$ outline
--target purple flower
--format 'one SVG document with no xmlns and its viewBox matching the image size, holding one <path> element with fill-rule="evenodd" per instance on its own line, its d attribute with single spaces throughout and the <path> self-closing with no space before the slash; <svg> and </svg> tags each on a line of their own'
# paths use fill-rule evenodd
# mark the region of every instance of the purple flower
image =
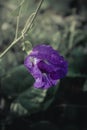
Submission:
<svg viewBox="0 0 87 130">
<path fill-rule="evenodd" d="M 33 48 L 32 52 L 27 56 L 24 62 L 24 64 L 25 66 L 35 79 L 34 87 L 38 88 L 42 88 L 46 89 L 57 84 L 58 80 L 64 77 L 67 73 L 68 68 L 68 64 L 66 60 L 61 56 L 60 56 L 58 52 L 51 47 L 50 45 L 40 44 Z"/>
</svg>

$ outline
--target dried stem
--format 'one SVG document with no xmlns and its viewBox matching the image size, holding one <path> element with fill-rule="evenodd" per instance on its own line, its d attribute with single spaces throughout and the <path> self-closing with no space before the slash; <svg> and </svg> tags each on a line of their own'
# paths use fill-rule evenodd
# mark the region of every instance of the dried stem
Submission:
<svg viewBox="0 0 87 130">
<path fill-rule="evenodd" d="M 42 4 L 44 0 L 41 0 L 35 12 L 35 15 L 34 13 L 32 20 L 31 18 L 31 23 L 29 20 L 29 17 L 27 21 L 28 21 L 30 22 L 26 24 L 25 25 L 22 31 L 22 34 L 11 43 L 8 47 L 0 56 L 1 59 L 11 48 L 23 38 L 24 38 L 24 37 L 28 30 L 29 31 L 31 29 L 32 25 L 34 22 L 39 11 Z M 30 15 L 30 17 L 31 17 L 31 16 Z"/>
<path fill-rule="evenodd" d="M 24 2 L 24 0 L 23 0 L 20 5 L 19 10 L 19 12 L 17 18 L 16 31 L 15 35 L 15 39 L 13 40 L 17 39 L 18 35 L 19 24 L 21 12 L 22 6 Z"/>
</svg>

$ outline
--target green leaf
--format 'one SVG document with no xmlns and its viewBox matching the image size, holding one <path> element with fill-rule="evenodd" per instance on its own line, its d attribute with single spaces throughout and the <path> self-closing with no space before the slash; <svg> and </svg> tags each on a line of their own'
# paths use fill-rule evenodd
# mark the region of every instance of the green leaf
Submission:
<svg viewBox="0 0 87 130">
<path fill-rule="evenodd" d="M 32 43 L 31 45 L 30 41 L 26 41 L 21 45 L 23 46 L 22 50 L 25 51 L 28 55 L 32 49 Z"/>
<path fill-rule="evenodd" d="M 55 97 L 57 93 L 59 86 L 59 82 L 60 82 L 59 80 L 58 85 L 55 86 L 50 88 L 47 92 L 47 95 L 43 104 L 42 103 L 43 107 L 42 106 L 43 110 L 45 110 L 50 107 L 50 106 L 55 99 Z"/>
<path fill-rule="evenodd" d="M 32 86 L 33 82 L 34 84 L 34 80 L 33 78 L 22 64 L 21 66 L 19 66 L 9 71 L 9 73 L 4 76 L 2 80 L 1 85 L 3 92 L 8 96 L 14 97 L 14 99 L 12 103 L 11 104 L 10 108 L 13 113 L 15 113 L 20 116 L 20 115 L 24 115 L 28 113 L 29 114 L 35 113 L 39 111 L 46 110 L 51 104 L 54 100 L 55 95 L 58 88 L 58 86 L 55 86 L 49 89 L 44 90 L 42 89 L 37 89 Z"/>
<path fill-rule="evenodd" d="M 22 64 L 21 66 L 19 66 L 9 71 L 9 73 L 5 74 L 7 75 L 3 77 L 1 83 L 1 87 L 3 91 L 6 95 L 15 96 L 17 97 L 19 93 L 23 92 L 25 90 L 30 87 L 33 83 L 34 82 L 33 78 Z"/>
<path fill-rule="evenodd" d="M 27 114 L 29 112 L 19 103 L 12 103 L 10 107 L 11 112 L 18 113 L 18 115 L 21 115 L 19 116 Z"/>
<path fill-rule="evenodd" d="M 46 96 L 47 90 L 37 89 L 33 88 L 35 87 L 30 87 L 30 88 L 26 90 L 26 91 L 19 95 L 17 99 L 16 99 L 14 103 L 14 107 L 11 107 L 11 111 L 16 112 L 19 116 L 21 112 L 21 115 L 25 114 L 20 111 L 22 111 L 21 107 L 18 109 L 14 109 L 14 108 L 16 104 L 20 104 L 20 106 L 22 106 L 27 112 L 28 110 L 28 114 L 36 113 L 37 112 L 41 110 L 41 105 L 44 100 Z"/>
<path fill-rule="evenodd" d="M 10 105 L 14 107 L 11 107 L 11 111 L 17 114 L 18 115 L 20 115 L 21 112 L 21 115 L 27 114 L 26 113 L 30 115 L 34 113 L 38 113 L 37 112 L 46 110 L 51 104 L 54 100 L 56 93 L 56 92 L 58 88 L 58 86 L 55 86 L 49 89 L 44 89 L 46 90 L 42 89 L 38 89 L 33 87 L 31 87 L 18 96 L 18 98 L 11 104 L 15 104 L 14 105 Z M 22 110 L 26 111 L 24 110 L 28 111 L 24 113 L 20 111 L 24 111 Z M 16 104 L 17 107 L 15 107 Z M 23 109 L 20 108 L 23 107 Z M 22 107 L 19 107 L 20 106 Z"/>
<path fill-rule="evenodd" d="M 69 65 L 68 78 L 69 76 L 72 77 L 82 77 L 87 78 L 87 54 L 84 53 L 84 49 L 81 47 L 77 47 L 79 48 L 75 48 L 72 53 L 68 60 L 69 61 Z"/>
</svg>

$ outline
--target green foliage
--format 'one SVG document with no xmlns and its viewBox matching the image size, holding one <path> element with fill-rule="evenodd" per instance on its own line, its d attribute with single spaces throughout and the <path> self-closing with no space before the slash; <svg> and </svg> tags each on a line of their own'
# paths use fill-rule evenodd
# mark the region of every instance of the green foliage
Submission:
<svg viewBox="0 0 87 130">
<path fill-rule="evenodd" d="M 38 112 L 41 111 L 47 110 L 50 105 L 51 105 L 55 98 L 56 90 L 57 92 L 58 87 L 56 86 L 47 90 L 40 89 L 36 89 L 32 86 L 25 91 L 20 94 L 11 105 L 11 106 L 10 108 L 13 113 L 16 113 L 16 115 L 23 115 L 28 114 L 30 115 Z"/>
<path fill-rule="evenodd" d="M 24 113 L 20 111 L 23 111 L 22 108 L 23 107 L 27 112 L 29 114 L 35 113 L 41 111 L 41 104 L 44 100 L 44 99 L 46 96 L 46 91 L 48 90 L 44 90 L 36 89 L 34 87 L 30 87 L 30 88 L 26 90 L 26 91 L 22 93 L 17 97 L 15 101 L 14 106 L 12 105 L 14 104 L 10 105 L 14 107 L 11 107 L 11 111 L 16 113 L 16 114 L 20 115 L 21 112 L 21 115 L 26 114 L 24 110 L 24 112 Z M 16 109 L 14 109 L 16 105 L 17 105 Z M 19 105 L 20 103 L 20 107 Z"/>
<path fill-rule="evenodd" d="M 3 77 L 1 81 L 1 87 L 5 94 L 9 96 L 15 96 L 13 97 L 18 96 L 18 94 L 19 94 L 28 88 L 33 84 L 34 80 L 33 78 L 22 64 L 21 66 L 19 66 L 9 71 L 9 73 L 5 74 L 7 75 Z"/>
<path fill-rule="evenodd" d="M 58 81 L 58 85 L 55 86 L 49 89 L 48 89 L 46 97 L 43 104 L 42 105 L 43 110 L 47 110 L 53 102 L 54 101 L 57 94 L 57 93 L 59 86 L 59 82 L 61 81 Z"/>
<path fill-rule="evenodd" d="M 22 50 L 26 52 L 28 55 L 29 53 L 32 49 L 32 43 L 31 45 L 30 41 L 26 41 L 21 45 L 23 46 Z"/>
<path fill-rule="evenodd" d="M 50 106 L 53 101 L 55 97 L 56 92 L 58 88 L 59 87 L 55 86 L 47 90 L 40 89 L 36 89 L 32 86 L 34 82 L 34 79 L 33 78 L 26 69 L 23 65 L 17 67 L 13 69 L 12 69 L 4 76 L 3 77 L 1 81 L 1 88 L 2 90 L 5 94 L 6 95 L 12 99 L 13 99 L 13 102 L 11 102 L 10 107 L 10 109 L 12 113 L 16 113 L 16 115 L 22 116 L 20 115 L 30 114 L 45 110 Z"/>
<path fill-rule="evenodd" d="M 75 48 L 72 52 L 71 57 L 69 59 L 69 69 L 68 76 L 72 76 L 73 78 L 73 76 L 77 77 L 75 76 L 80 77 L 78 76 L 83 77 L 87 78 L 87 66 L 86 68 L 87 64 L 87 54 L 85 54 L 84 49 L 85 48 L 79 47 L 77 48 Z"/>
</svg>

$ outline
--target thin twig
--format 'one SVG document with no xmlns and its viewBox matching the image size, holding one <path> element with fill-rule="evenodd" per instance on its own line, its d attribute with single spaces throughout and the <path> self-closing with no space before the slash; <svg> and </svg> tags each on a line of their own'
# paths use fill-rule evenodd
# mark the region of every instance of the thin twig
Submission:
<svg viewBox="0 0 87 130">
<path fill-rule="evenodd" d="M 12 47 L 16 44 L 16 43 L 22 39 L 22 35 L 19 37 L 11 43 L 8 47 L 0 56 L 1 59 Z"/>
<path fill-rule="evenodd" d="M 35 13 L 32 13 L 30 17 L 29 15 L 29 18 L 28 18 L 26 23 L 25 26 L 22 31 L 22 35 L 24 35 L 30 25 L 29 23 L 31 23 L 31 19 L 34 17 Z M 31 29 L 31 28 L 30 27 L 30 29 Z"/>
<path fill-rule="evenodd" d="M 32 19 L 31 20 L 30 24 L 28 25 L 26 26 L 28 27 L 23 27 L 27 29 L 25 29 L 27 31 L 23 33 L 25 34 L 28 30 L 30 30 L 31 27 L 34 22 L 34 20 L 35 20 L 38 13 L 42 4 L 44 0 L 41 0 L 38 6 Z M 30 17 L 31 17 L 31 16 L 30 15 Z M 23 30 L 24 30 L 24 29 L 23 29 Z"/>
<path fill-rule="evenodd" d="M 12 42 L 8 47 L 0 56 L 1 59 L 15 44 L 20 41 L 27 32 L 28 31 L 29 31 L 36 18 L 37 15 L 44 0 L 41 0 L 35 12 L 35 14 L 32 19 L 30 23 L 29 24 L 28 28 L 26 28 L 26 31 L 22 33 L 19 37 Z M 26 26 L 24 26 L 23 31 L 25 27 Z"/>
<path fill-rule="evenodd" d="M 17 39 L 18 35 L 19 23 L 21 12 L 22 6 L 24 2 L 24 0 L 20 3 L 20 6 L 17 18 L 16 31 L 15 35 L 15 39 L 13 40 Z"/>
</svg>

